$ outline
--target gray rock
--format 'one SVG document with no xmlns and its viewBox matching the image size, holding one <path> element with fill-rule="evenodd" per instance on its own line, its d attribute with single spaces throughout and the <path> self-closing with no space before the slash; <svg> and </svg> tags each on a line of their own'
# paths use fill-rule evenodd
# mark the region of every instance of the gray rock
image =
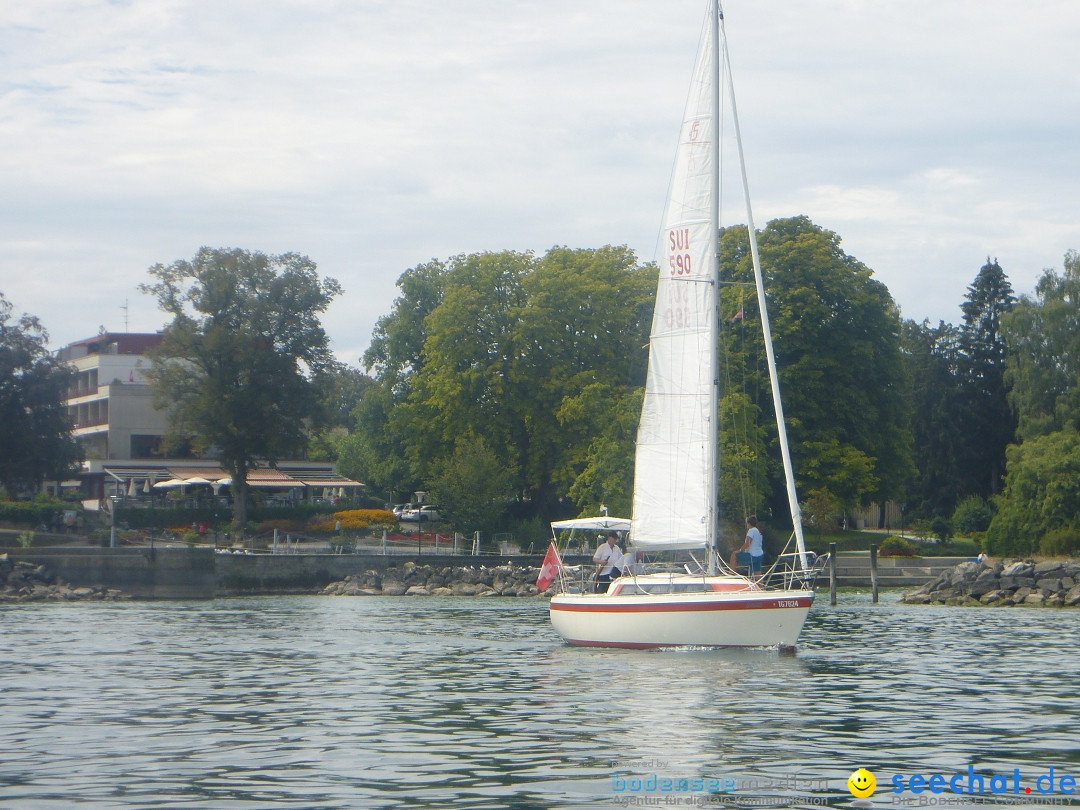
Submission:
<svg viewBox="0 0 1080 810">
<path fill-rule="evenodd" d="M 1055 593 L 1058 591 L 1062 590 L 1062 580 L 1059 578 L 1044 578 L 1036 580 L 1035 587 L 1038 590 Z"/>
<path fill-rule="evenodd" d="M 950 571 L 946 573 L 948 580 L 951 584 L 960 584 L 974 581 L 980 574 L 982 570 L 982 564 L 976 561 L 971 561 L 957 565 Z"/>
<path fill-rule="evenodd" d="M 903 602 L 910 604 L 929 604 L 931 600 L 928 594 L 920 592 L 914 592 L 905 595 L 902 599 Z"/>
<path fill-rule="evenodd" d="M 1007 576 L 1011 577 L 1030 576 L 1034 571 L 1034 566 L 1030 563 L 1022 561 L 1017 561 L 1006 566 L 1001 573 L 1003 577 Z"/>
<path fill-rule="evenodd" d="M 999 580 L 997 572 L 992 568 L 985 568 L 979 575 L 968 591 L 969 595 L 975 598 L 978 598 L 994 590 L 998 589 L 999 585 Z"/>
<path fill-rule="evenodd" d="M 1011 600 L 1014 604 L 1023 603 L 1027 596 L 1031 595 L 1034 591 L 1030 588 L 1026 587 L 1022 587 L 1017 589 L 1012 595 Z"/>
<path fill-rule="evenodd" d="M 1049 574 L 1063 570 L 1065 566 L 1062 561 L 1049 560 L 1037 563 L 1034 567 L 1033 573 L 1036 579 L 1044 578 Z"/>
<path fill-rule="evenodd" d="M 419 585 L 414 585 L 405 590 L 405 595 L 414 596 L 430 596 L 431 592 L 426 587 Z"/>
</svg>

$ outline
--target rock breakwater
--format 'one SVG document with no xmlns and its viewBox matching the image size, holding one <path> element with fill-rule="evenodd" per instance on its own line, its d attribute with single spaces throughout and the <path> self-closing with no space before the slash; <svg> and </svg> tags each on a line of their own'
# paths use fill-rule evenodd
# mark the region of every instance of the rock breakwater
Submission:
<svg viewBox="0 0 1080 810">
<path fill-rule="evenodd" d="M 976 561 L 962 563 L 943 573 L 917 590 L 904 595 L 900 601 L 909 604 L 936 604 L 1006 606 L 1029 605 L 1074 607 L 1080 605 L 1080 561 L 1054 561 L 1014 560 L 989 565 Z"/>
<path fill-rule="evenodd" d="M 91 600 L 106 601 L 114 601 L 131 598 L 119 590 L 106 588 L 102 586 L 84 587 L 75 587 L 62 581 L 56 574 L 45 566 L 23 561 L 11 561 L 5 553 L 0 558 L 0 602 L 57 601 Z"/>
<path fill-rule="evenodd" d="M 323 595 L 365 596 L 372 595 L 515 597 L 536 596 L 540 594 L 535 582 L 539 573 L 539 568 L 508 565 L 492 567 L 436 567 L 429 565 L 418 565 L 410 561 L 399 567 L 395 566 L 381 572 L 370 570 L 347 576 L 343 580 L 331 583 L 322 590 Z"/>
</svg>

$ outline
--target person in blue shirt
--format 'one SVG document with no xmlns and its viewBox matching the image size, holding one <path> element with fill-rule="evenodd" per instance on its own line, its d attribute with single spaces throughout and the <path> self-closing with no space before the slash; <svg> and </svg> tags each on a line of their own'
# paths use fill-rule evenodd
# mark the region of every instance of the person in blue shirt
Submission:
<svg viewBox="0 0 1080 810">
<path fill-rule="evenodd" d="M 763 537 L 758 525 L 756 516 L 747 517 L 747 533 L 742 547 L 733 552 L 730 561 L 730 565 L 733 570 L 739 565 L 748 566 L 748 575 L 752 578 L 761 573 L 764 558 Z"/>
</svg>

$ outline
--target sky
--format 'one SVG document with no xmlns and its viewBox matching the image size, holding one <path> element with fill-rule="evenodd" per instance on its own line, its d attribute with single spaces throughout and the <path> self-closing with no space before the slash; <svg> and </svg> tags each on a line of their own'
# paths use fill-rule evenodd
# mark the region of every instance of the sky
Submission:
<svg viewBox="0 0 1080 810">
<path fill-rule="evenodd" d="M 420 263 L 472 252 L 625 245 L 652 261 L 703 12 L 703 0 L 40 0 L 0 4 L 0 290 L 16 309 L 40 317 L 54 348 L 105 330 L 155 331 L 167 322 L 153 298 L 138 291 L 151 265 L 192 258 L 201 245 L 306 255 L 345 288 L 322 319 L 339 359 L 357 366 L 378 318 L 392 310 L 398 276 Z M 756 224 L 799 214 L 840 235 L 844 251 L 865 263 L 890 290 L 905 318 L 960 323 L 963 295 L 988 257 L 997 258 L 1018 293 L 1030 292 L 1043 268 L 1061 268 L 1065 251 L 1080 248 L 1080 3 L 1074 0 L 729 0 L 724 9 Z"/>
</svg>

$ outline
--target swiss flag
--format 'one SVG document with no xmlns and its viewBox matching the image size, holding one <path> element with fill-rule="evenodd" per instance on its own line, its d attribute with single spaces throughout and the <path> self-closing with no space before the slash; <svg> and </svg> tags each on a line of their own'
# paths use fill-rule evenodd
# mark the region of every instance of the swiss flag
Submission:
<svg viewBox="0 0 1080 810">
<path fill-rule="evenodd" d="M 557 575 L 561 567 L 561 561 L 557 552 L 554 542 L 551 542 L 544 559 L 540 573 L 536 582 L 537 588 L 542 592 L 546 591 Z"/>
</svg>

